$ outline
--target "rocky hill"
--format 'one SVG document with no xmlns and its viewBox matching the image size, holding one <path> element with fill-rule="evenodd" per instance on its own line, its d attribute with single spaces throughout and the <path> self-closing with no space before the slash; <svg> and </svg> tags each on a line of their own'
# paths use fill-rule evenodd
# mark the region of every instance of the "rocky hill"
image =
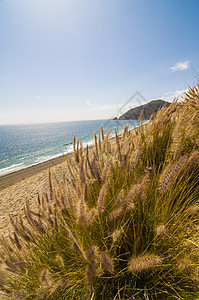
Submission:
<svg viewBox="0 0 199 300">
<path fill-rule="evenodd" d="M 167 108 L 171 103 L 163 100 L 158 99 L 160 100 L 153 100 L 148 103 L 144 105 L 138 106 L 140 107 L 133 108 L 129 110 L 121 116 L 118 118 L 121 120 L 127 120 L 131 119 L 134 120 L 138 120 L 141 112 L 143 111 L 143 118 L 146 120 L 148 120 L 152 114 L 156 113 L 164 104 Z"/>
</svg>

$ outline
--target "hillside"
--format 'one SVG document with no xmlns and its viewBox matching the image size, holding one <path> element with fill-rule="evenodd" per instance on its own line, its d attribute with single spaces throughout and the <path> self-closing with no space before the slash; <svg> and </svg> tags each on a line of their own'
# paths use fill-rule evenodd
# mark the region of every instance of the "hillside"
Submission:
<svg viewBox="0 0 199 300">
<path fill-rule="evenodd" d="M 138 106 L 140 107 L 133 108 L 129 110 L 121 116 L 118 118 L 121 120 L 127 120 L 131 119 L 134 120 L 138 120 L 141 112 L 142 112 L 143 109 L 143 118 L 146 120 L 148 120 L 152 114 L 156 113 L 161 107 L 165 105 L 167 108 L 171 103 L 168 102 L 163 100 L 153 100 L 148 103 L 144 105 Z"/>
</svg>

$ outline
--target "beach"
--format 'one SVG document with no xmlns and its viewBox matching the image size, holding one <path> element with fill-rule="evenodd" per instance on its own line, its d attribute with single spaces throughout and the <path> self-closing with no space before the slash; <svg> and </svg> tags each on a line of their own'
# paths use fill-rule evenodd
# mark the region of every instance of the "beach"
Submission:
<svg viewBox="0 0 199 300">
<path fill-rule="evenodd" d="M 37 195 L 42 194 L 48 191 L 49 186 L 48 175 L 48 169 L 51 168 L 52 178 L 56 176 L 57 180 L 61 180 L 63 174 L 66 170 L 66 158 L 72 154 L 70 153 L 47 161 L 12 173 L 0 177 L 0 234 L 6 237 L 11 233 L 12 229 L 9 219 L 9 215 L 16 216 L 23 212 L 24 206 L 27 198 L 30 204 L 30 207 L 35 208 L 37 201 Z"/>
</svg>

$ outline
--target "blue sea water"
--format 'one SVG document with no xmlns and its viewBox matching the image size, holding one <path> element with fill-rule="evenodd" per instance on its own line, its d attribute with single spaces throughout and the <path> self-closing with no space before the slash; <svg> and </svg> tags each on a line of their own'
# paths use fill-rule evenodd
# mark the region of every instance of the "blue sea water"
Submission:
<svg viewBox="0 0 199 300">
<path fill-rule="evenodd" d="M 115 127 L 119 133 L 122 131 L 127 123 L 131 129 L 132 128 L 139 125 L 138 121 L 128 120 L 129 121 L 115 120 L 94 120 L 90 121 L 79 121 L 58 123 L 21 125 L 0 125 L 0 176 L 32 165 L 37 164 L 55 157 L 71 152 L 73 147 L 72 143 L 74 135 L 78 140 L 82 140 L 84 146 L 93 143 L 93 136 L 94 132 L 98 133 L 100 129 L 101 124 L 103 125 L 105 131 L 112 129 L 112 133 L 114 136 Z"/>
</svg>

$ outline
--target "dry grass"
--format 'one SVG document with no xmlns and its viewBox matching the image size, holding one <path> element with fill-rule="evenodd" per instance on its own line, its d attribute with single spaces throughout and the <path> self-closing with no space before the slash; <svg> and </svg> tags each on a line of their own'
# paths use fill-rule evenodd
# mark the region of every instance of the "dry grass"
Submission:
<svg viewBox="0 0 199 300">
<path fill-rule="evenodd" d="M 27 201 L 25 209 L 26 225 L 21 217 L 10 219 L 15 233 L 9 239 L 0 238 L 4 249 L 2 257 L 7 267 L 7 277 L 0 277 L 1 289 L 8 294 L 9 299 L 119 299 L 196 299 L 198 295 L 198 273 L 199 253 L 198 249 L 199 181 L 199 86 L 190 89 L 183 102 L 178 107 L 175 100 L 169 108 L 162 108 L 150 122 L 132 131 L 126 127 L 122 136 L 115 135 L 115 144 L 109 140 L 110 131 L 105 135 L 102 126 L 99 136 L 94 136 L 95 146 L 91 149 L 84 150 L 81 143 L 74 141 L 74 156 L 68 162 L 67 170 L 71 177 L 64 177 L 63 182 L 53 181 L 49 170 L 49 193 L 38 197 L 38 209 L 32 212 Z"/>
</svg>

